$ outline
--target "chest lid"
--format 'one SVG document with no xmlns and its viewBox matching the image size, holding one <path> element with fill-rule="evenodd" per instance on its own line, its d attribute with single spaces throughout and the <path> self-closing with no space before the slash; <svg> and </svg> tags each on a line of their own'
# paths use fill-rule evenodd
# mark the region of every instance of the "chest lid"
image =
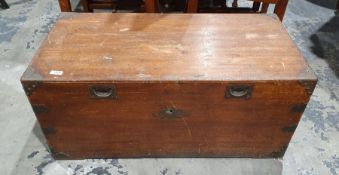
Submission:
<svg viewBox="0 0 339 175">
<path fill-rule="evenodd" d="M 74 13 L 63 13 L 60 17 L 36 54 L 22 78 L 23 81 L 48 81 L 52 82 L 71 81 L 215 81 L 279 80 L 309 80 L 316 79 L 314 75 L 279 20 L 267 15 L 259 14 L 96 14 Z"/>
</svg>

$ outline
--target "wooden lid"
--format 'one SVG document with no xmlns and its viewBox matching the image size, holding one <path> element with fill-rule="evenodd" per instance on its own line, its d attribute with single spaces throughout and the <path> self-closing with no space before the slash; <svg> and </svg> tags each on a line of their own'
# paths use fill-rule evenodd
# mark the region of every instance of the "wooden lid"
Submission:
<svg viewBox="0 0 339 175">
<path fill-rule="evenodd" d="M 236 81 L 259 80 L 303 80 L 316 79 L 314 75 L 279 20 L 271 16 L 260 14 L 105 14 L 63 13 L 33 59 L 30 65 L 22 77 L 22 81 Z"/>
</svg>

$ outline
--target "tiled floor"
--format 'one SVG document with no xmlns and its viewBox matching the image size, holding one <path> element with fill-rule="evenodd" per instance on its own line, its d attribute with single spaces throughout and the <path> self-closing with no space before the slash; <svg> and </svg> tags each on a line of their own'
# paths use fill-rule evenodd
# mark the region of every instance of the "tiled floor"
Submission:
<svg viewBox="0 0 339 175">
<path fill-rule="evenodd" d="M 335 175 L 339 174 L 339 47 L 339 16 L 334 15 L 335 0 L 290 0 L 284 23 L 289 33 L 319 78 L 319 82 L 315 91 L 283 159 L 283 160 L 264 159 L 260 160 L 252 159 L 121 159 L 62 161 L 54 161 L 47 151 L 39 127 L 19 82 L 20 77 L 33 55 L 52 26 L 60 12 L 56 0 L 7 0 L 10 9 L 0 11 L 0 150 L 0 175 L 15 174 L 101 174 L 132 174 L 159 175 L 200 174 L 280 174 L 281 170 L 283 175 L 310 175 L 317 174 L 321 175 L 330 174 Z"/>
</svg>

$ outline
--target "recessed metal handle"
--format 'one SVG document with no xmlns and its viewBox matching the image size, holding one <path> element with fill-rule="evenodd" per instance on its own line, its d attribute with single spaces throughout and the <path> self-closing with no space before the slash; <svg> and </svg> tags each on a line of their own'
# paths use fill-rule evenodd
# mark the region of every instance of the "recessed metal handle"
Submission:
<svg viewBox="0 0 339 175">
<path fill-rule="evenodd" d="M 111 86 L 90 86 L 90 92 L 92 97 L 94 98 L 98 98 L 102 99 L 111 98 L 115 99 L 116 97 L 116 92 L 115 87 Z"/>
<path fill-rule="evenodd" d="M 231 92 L 229 92 L 232 96 L 237 97 L 241 97 L 246 96 L 248 92 L 248 88 L 244 87 L 232 87 L 228 90 Z"/>
<path fill-rule="evenodd" d="M 243 98 L 247 99 L 251 97 L 252 89 L 252 85 L 240 85 L 236 84 L 238 85 L 229 85 L 226 89 L 225 98 Z"/>
</svg>

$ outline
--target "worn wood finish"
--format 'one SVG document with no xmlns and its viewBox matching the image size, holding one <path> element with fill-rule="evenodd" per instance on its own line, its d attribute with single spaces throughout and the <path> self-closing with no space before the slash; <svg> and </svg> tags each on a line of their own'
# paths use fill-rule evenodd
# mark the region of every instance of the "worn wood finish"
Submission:
<svg viewBox="0 0 339 175">
<path fill-rule="evenodd" d="M 108 0 L 92 1 L 94 0 L 82 0 L 83 11 L 86 12 L 93 12 L 95 8 L 96 9 L 115 9 L 117 5 L 117 3 L 116 1 Z"/>
<path fill-rule="evenodd" d="M 255 12 L 258 12 L 261 4 L 261 2 L 253 2 L 252 10 Z"/>
<path fill-rule="evenodd" d="M 286 1 L 284 0 L 250 0 L 250 1 L 264 3 L 270 3 L 275 4 L 279 2 L 280 1 Z"/>
<path fill-rule="evenodd" d="M 156 7 L 156 3 L 155 1 L 157 0 L 146 0 L 145 3 L 145 11 L 148 13 L 152 13 L 159 12 L 157 6 Z"/>
<path fill-rule="evenodd" d="M 108 14 L 67 14 L 59 20 L 33 61 L 27 71 L 36 72 L 45 81 L 108 81 L 115 80 L 129 81 L 138 80 L 142 81 L 187 80 L 211 81 L 230 80 L 282 80 L 309 79 L 314 77 L 310 74 L 302 72 L 309 68 L 280 22 L 273 17 L 262 14 L 191 14 L 118 14 L 114 15 Z M 63 76 L 55 76 L 50 74 L 50 70 L 63 70 Z M 27 74 L 23 78 L 37 80 L 32 75 Z"/>
<path fill-rule="evenodd" d="M 198 11 L 198 0 L 187 0 L 187 8 L 186 12 L 189 13 L 197 13 Z"/>
<path fill-rule="evenodd" d="M 316 83 L 316 78 L 278 20 L 269 16 L 258 14 L 202 14 L 63 14 L 42 45 L 21 80 L 55 158 L 68 159 L 119 157 L 282 157 L 302 114 Z M 230 87 L 250 86 L 248 98 L 229 98 Z M 112 95 L 107 98 L 96 99 L 91 91 L 94 87 L 111 88 Z"/>
<path fill-rule="evenodd" d="M 288 0 L 252 0 L 250 0 L 255 2 L 253 3 L 261 3 L 263 8 L 262 7 L 261 13 L 265 13 L 267 10 L 268 5 L 271 4 L 275 4 L 274 13 L 278 16 L 281 21 L 283 21 L 284 15 L 288 4 Z"/>
<path fill-rule="evenodd" d="M 269 7 L 269 3 L 262 3 L 261 10 L 260 12 L 263 13 L 267 13 L 268 7 Z"/>
<path fill-rule="evenodd" d="M 72 10 L 70 0 L 58 0 L 59 2 L 59 4 L 61 12 L 71 12 Z"/>
<path fill-rule="evenodd" d="M 89 1 L 87 0 L 81 0 L 82 5 L 83 7 L 83 11 L 86 12 L 93 12 L 93 10 L 89 8 Z"/>
<path fill-rule="evenodd" d="M 269 4 L 275 4 L 275 7 L 274 12 L 279 18 L 282 22 L 287 6 L 288 2 L 288 0 L 251 0 L 249 1 L 253 1 L 253 6 L 251 11 L 247 8 L 233 8 L 219 9 L 215 9 L 204 11 L 206 10 L 201 11 L 200 9 L 201 12 L 211 12 L 209 13 L 215 12 L 220 13 L 227 12 L 256 12 L 265 13 L 267 12 L 267 8 Z M 188 5 L 187 12 L 190 13 L 194 13 L 199 12 L 199 10 L 198 0 L 188 0 Z M 233 7 L 237 7 L 237 0 L 234 0 L 232 5 Z M 260 5 L 263 7 L 261 11 L 259 11 Z"/>
<path fill-rule="evenodd" d="M 145 0 L 145 11 L 148 13 L 152 13 L 159 12 L 156 6 L 155 0 Z M 72 10 L 70 2 L 70 0 L 57 0 L 59 1 L 59 5 L 62 12 L 71 12 Z M 101 4 L 97 4 L 93 5 L 93 8 L 97 8 L 97 7 L 101 8 L 106 7 L 106 8 L 110 8 L 114 7 L 114 3 L 105 3 Z M 84 0 L 82 3 L 84 7 L 84 11 L 87 12 L 92 12 L 92 9 L 88 9 L 89 4 L 86 2 L 89 0 Z M 84 4 L 85 3 L 87 4 Z"/>
<path fill-rule="evenodd" d="M 286 10 L 288 4 L 288 0 L 279 0 L 276 4 L 274 11 L 274 14 L 275 12 L 281 21 L 282 21 Z"/>
</svg>

